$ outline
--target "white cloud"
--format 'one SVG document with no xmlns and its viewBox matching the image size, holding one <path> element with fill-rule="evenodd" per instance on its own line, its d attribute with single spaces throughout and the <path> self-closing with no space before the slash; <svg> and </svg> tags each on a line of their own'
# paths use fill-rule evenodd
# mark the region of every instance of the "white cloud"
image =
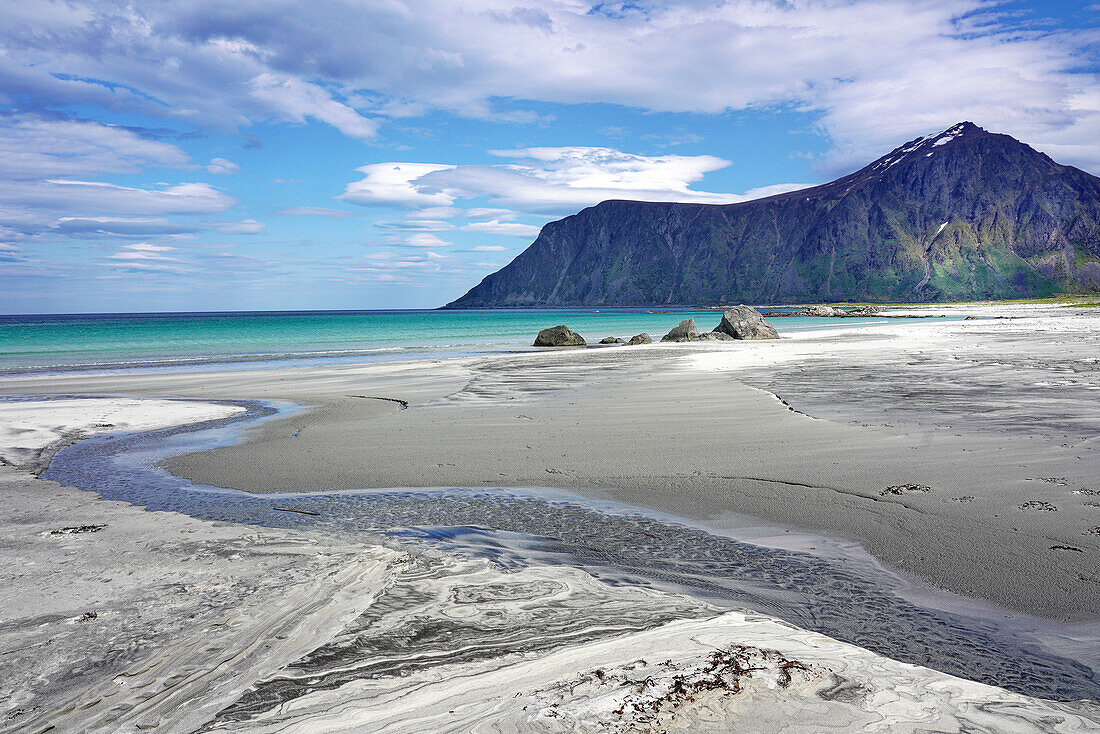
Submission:
<svg viewBox="0 0 1100 734">
<path fill-rule="evenodd" d="M 396 163 L 367 164 L 355 170 L 365 174 L 364 178 L 347 186 L 345 192 L 337 198 L 352 203 L 364 205 L 388 205 L 408 207 L 432 207 L 439 206 L 450 207 L 455 197 L 449 193 L 433 189 L 419 181 L 431 173 L 453 169 L 455 166 L 444 164 Z"/>
<path fill-rule="evenodd" d="M 276 214 L 287 216 L 294 216 L 332 218 L 345 218 L 353 216 L 355 213 L 343 210 L 322 207 L 302 206 L 289 207 L 276 210 Z"/>
<path fill-rule="evenodd" d="M 451 206 L 431 206 L 411 211 L 406 215 L 411 219 L 428 219 L 441 220 L 450 219 L 463 214 L 464 210 Z"/>
<path fill-rule="evenodd" d="M 729 162 L 713 156 L 643 156 L 601 147 L 543 147 L 493 152 L 496 156 L 512 158 L 516 162 L 488 165 L 378 163 L 355 169 L 366 174 L 364 179 L 349 184 L 341 199 L 363 205 L 414 203 L 432 199 L 446 199 L 449 204 L 461 199 L 484 197 L 508 207 L 508 213 L 516 210 L 546 214 L 566 213 L 610 199 L 712 203 L 733 203 L 750 199 L 755 195 L 714 193 L 691 188 L 709 172 L 729 166 Z M 537 236 L 538 227 L 496 220 L 462 225 L 463 230 L 519 236 Z M 806 184 L 782 184 L 762 190 L 771 193 L 802 188 Z"/>
<path fill-rule="evenodd" d="M 170 246 L 159 245 L 147 242 L 123 246 L 120 251 L 111 257 L 155 258 L 164 258 L 164 253 L 176 250 L 177 248 Z"/>
<path fill-rule="evenodd" d="M 210 225 L 212 229 L 221 233 L 228 234 L 258 234 L 263 232 L 265 228 L 265 224 L 254 219 L 249 219 L 245 220 L 228 222 L 217 222 Z"/>
<path fill-rule="evenodd" d="M 61 120 L 32 115 L 18 115 L 0 119 L 0 178 L 12 180 L 32 180 L 56 177 L 68 177 L 107 173 L 138 173 L 146 166 L 185 167 L 191 162 L 189 156 L 175 145 L 146 139 L 126 128 L 84 120 Z"/>
<path fill-rule="evenodd" d="M 504 246 L 492 245 L 479 245 L 467 249 L 466 252 L 501 252 L 509 250 L 510 248 Z"/>
<path fill-rule="evenodd" d="M 518 218 L 519 214 L 509 209 L 481 207 L 477 207 L 466 210 L 466 216 L 474 219 L 489 218 L 493 218 L 506 221 Z"/>
<path fill-rule="evenodd" d="M 311 117 L 332 125 L 350 138 L 371 139 L 377 134 L 378 122 L 363 117 L 350 107 L 334 99 L 328 91 L 321 87 L 290 76 L 262 73 L 249 81 L 250 95 L 265 104 L 273 117 L 303 123 L 306 117 Z"/>
<path fill-rule="evenodd" d="M 205 168 L 209 173 L 223 175 L 230 175 L 239 173 L 240 167 L 235 163 L 224 158 L 213 158 Z"/>
<path fill-rule="evenodd" d="M 374 226 L 380 229 L 387 230 L 428 232 L 449 231 L 455 229 L 455 225 L 442 220 L 420 219 L 409 219 L 397 221 L 376 223 Z"/>
<path fill-rule="evenodd" d="M 21 249 L 11 244 L 0 242 L 0 263 L 13 264 L 25 264 L 25 257 Z M 0 237 L 5 236 L 3 227 L 0 227 Z"/>
<path fill-rule="evenodd" d="M 469 223 L 459 228 L 462 230 L 497 235 L 524 237 L 536 237 L 542 229 L 537 226 L 513 222 L 504 222 L 495 219 L 489 221 Z"/>
<path fill-rule="evenodd" d="M 1022 27 L 1009 7 L 980 0 L 793 0 L 789 2 L 665 0 L 600 5 L 574 0 L 544 0 L 535 7 L 517 7 L 514 0 L 419 0 L 414 9 L 402 2 L 352 3 L 287 1 L 275 12 L 262 1 L 177 0 L 121 6 L 103 1 L 42 2 L 7 4 L 0 34 L 0 90 L 10 99 L 30 100 L 40 108 L 88 105 L 183 120 L 218 129 L 240 129 L 262 120 L 320 120 L 359 140 L 375 137 L 379 122 L 361 113 L 398 117 L 442 109 L 469 116 L 519 120 L 538 118 L 522 108 L 524 100 L 554 104 L 611 103 L 649 111 L 711 113 L 776 106 L 815 114 L 838 151 L 833 161 L 871 157 L 899 142 L 967 118 L 1057 151 L 1070 163 L 1098 163 L 1094 29 L 1064 30 Z"/>
<path fill-rule="evenodd" d="M 129 236 L 170 235 L 192 233 L 198 229 L 193 225 L 173 222 L 163 218 L 139 218 L 135 219 L 104 217 L 61 217 L 52 225 L 52 229 L 68 235 L 106 235 Z"/>
<path fill-rule="evenodd" d="M 410 247 L 443 247 L 450 246 L 452 243 L 441 239 L 435 235 L 430 233 L 416 233 L 408 236 L 404 239 L 403 244 Z"/>
<path fill-rule="evenodd" d="M 276 11 L 261 1 L 172 0 L 120 9 L 107 1 L 8 3 L 0 36 L 0 90 L 10 98 L 30 99 L 43 108 L 92 105 L 190 121 L 218 129 L 242 129 L 256 121 L 318 119 L 357 139 L 372 139 L 379 124 L 358 109 L 392 117 L 416 116 L 437 108 L 475 117 L 521 120 L 538 117 L 518 108 L 524 100 L 555 103 L 603 102 L 651 111 L 712 113 L 783 106 L 816 114 L 841 158 L 870 156 L 899 142 L 966 118 L 1057 150 L 1071 162 L 1096 162 L 1097 90 L 1095 30 L 1022 29 L 1018 17 L 1000 3 L 977 0 L 796 0 L 789 2 L 664 0 L 600 6 L 574 0 L 544 0 L 535 8 L 516 7 L 515 0 L 420 0 L 413 7 L 401 2 L 347 3 L 289 0 Z"/>
<path fill-rule="evenodd" d="M 428 269 L 434 271 L 441 270 L 440 262 L 449 259 L 436 253 L 430 251 L 424 254 L 401 254 L 390 252 L 382 252 L 364 255 L 365 259 L 374 264 L 375 268 L 380 270 L 391 269 Z"/>
<path fill-rule="evenodd" d="M 170 256 L 166 253 L 172 252 L 177 248 L 149 243 L 139 243 L 137 244 L 127 245 L 105 258 L 113 264 L 120 264 L 130 268 L 134 268 L 180 272 L 188 269 L 182 265 L 184 261 L 176 257 Z"/>
<path fill-rule="evenodd" d="M 232 207 L 237 201 L 208 184 L 199 183 L 162 184 L 154 186 L 123 186 L 84 178 L 104 174 L 138 174 L 150 167 L 194 170 L 190 157 L 174 144 L 149 139 L 133 129 L 86 120 L 53 118 L 45 115 L 17 114 L 0 118 L 0 228 L 18 240 L 49 233 L 80 237 L 138 237 L 154 235 L 181 235 L 200 231 L 199 225 L 168 220 L 168 216 L 214 214 Z"/>
<path fill-rule="evenodd" d="M 153 189 L 121 186 L 101 182 L 57 179 L 38 182 L 0 182 L 0 198 L 5 204 L 25 208 L 64 212 L 69 216 L 106 217 L 132 215 L 214 214 L 223 211 L 237 203 L 235 199 L 206 184 L 200 183 L 184 183 Z"/>
<path fill-rule="evenodd" d="M 626 153 L 609 148 L 575 146 L 571 147 L 535 147 L 515 150 L 489 151 L 495 156 L 536 162 L 532 164 L 513 165 L 510 169 L 554 183 L 561 183 L 572 187 L 621 191 L 668 191 L 689 194 L 688 185 L 700 179 L 707 173 L 729 166 L 730 162 L 710 155 L 690 156 L 671 155 L 657 156 L 644 156 Z"/>
</svg>

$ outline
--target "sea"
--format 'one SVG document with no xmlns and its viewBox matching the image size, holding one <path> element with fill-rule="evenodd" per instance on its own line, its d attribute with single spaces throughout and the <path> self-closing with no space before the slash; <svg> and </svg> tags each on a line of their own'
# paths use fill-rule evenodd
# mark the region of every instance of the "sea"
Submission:
<svg viewBox="0 0 1100 734">
<path fill-rule="evenodd" d="M 240 369 L 312 363 L 335 364 L 455 357 L 530 350 L 536 333 L 545 328 L 564 323 L 594 344 L 607 335 L 628 338 L 645 331 L 657 340 L 684 319 L 694 318 L 700 331 L 710 331 L 721 319 L 720 309 L 629 309 L 572 309 L 384 310 L 23 315 L 0 315 L 0 374 L 106 369 Z M 780 334 L 823 328 L 849 327 L 886 320 L 874 318 L 843 319 L 788 317 L 773 322 Z"/>
</svg>

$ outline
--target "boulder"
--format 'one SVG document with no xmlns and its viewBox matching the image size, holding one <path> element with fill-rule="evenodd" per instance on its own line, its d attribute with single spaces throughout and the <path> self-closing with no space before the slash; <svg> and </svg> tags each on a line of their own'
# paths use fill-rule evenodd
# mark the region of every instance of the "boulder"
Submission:
<svg viewBox="0 0 1100 734">
<path fill-rule="evenodd" d="M 698 334 L 697 340 L 701 341 L 716 340 L 730 341 L 734 340 L 733 337 L 723 332 L 713 331 Z"/>
<path fill-rule="evenodd" d="M 542 330 L 538 334 L 533 345 L 537 347 L 585 346 L 586 342 L 581 336 L 564 325 L 559 325 L 554 327 Z"/>
<path fill-rule="evenodd" d="M 608 336 L 600 340 L 599 344 L 624 344 L 626 343 L 622 338 Z"/>
<path fill-rule="evenodd" d="M 775 329 L 754 308 L 744 305 L 740 305 L 724 312 L 720 324 L 715 328 L 715 332 L 724 333 L 735 339 L 747 340 L 768 339 L 775 339 L 779 338 Z"/>
<path fill-rule="evenodd" d="M 627 343 L 628 346 L 632 346 L 644 344 L 652 344 L 652 339 L 648 333 L 641 333 L 632 337 L 631 337 Z"/>
<path fill-rule="evenodd" d="M 846 315 L 850 317 L 867 317 L 877 315 L 886 310 L 883 307 L 874 305 L 863 305 L 847 311 Z"/>
<path fill-rule="evenodd" d="M 825 305 L 814 305 L 801 310 L 798 314 L 803 316 L 824 317 L 843 317 L 848 314 L 841 309 Z"/>
<path fill-rule="evenodd" d="M 698 332 L 693 318 L 684 320 L 661 339 L 662 342 L 684 342 L 694 340 L 698 338 Z"/>
</svg>

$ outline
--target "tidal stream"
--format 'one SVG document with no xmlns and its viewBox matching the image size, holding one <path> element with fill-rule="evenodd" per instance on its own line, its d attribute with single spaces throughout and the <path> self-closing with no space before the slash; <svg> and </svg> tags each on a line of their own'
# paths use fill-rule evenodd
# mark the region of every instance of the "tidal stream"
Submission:
<svg viewBox="0 0 1100 734">
<path fill-rule="evenodd" d="M 755 610 L 889 657 L 1033 696 L 1057 700 L 1100 699 L 1096 626 L 1064 627 L 952 600 L 928 588 L 912 594 L 912 585 L 857 553 L 846 558 L 748 543 L 731 533 L 653 512 L 536 489 L 458 488 L 259 494 L 197 485 L 157 467 L 166 457 L 233 444 L 244 426 L 294 412 L 293 406 L 240 401 L 246 412 L 227 419 L 143 433 L 88 438 L 60 451 L 42 477 L 154 510 L 175 511 L 203 519 L 284 528 L 312 528 L 361 537 L 364 543 L 412 549 L 432 548 L 461 557 L 487 559 L 505 569 L 564 566 L 579 569 L 612 586 L 638 586 L 691 596 L 712 606 Z M 338 685 L 355 665 L 333 665 L 332 654 L 355 657 L 356 647 L 345 645 L 337 651 L 320 650 L 295 665 L 317 685 Z M 284 701 L 297 695 L 285 680 L 265 698 Z M 401 600 L 383 599 L 390 607 Z"/>
</svg>

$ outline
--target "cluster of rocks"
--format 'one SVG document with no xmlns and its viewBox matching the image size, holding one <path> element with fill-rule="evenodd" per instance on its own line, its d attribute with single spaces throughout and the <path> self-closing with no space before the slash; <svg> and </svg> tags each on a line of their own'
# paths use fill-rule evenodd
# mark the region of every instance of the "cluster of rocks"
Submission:
<svg viewBox="0 0 1100 734">
<path fill-rule="evenodd" d="M 837 318 L 878 316 L 887 309 L 883 307 L 874 305 L 864 305 L 848 310 L 826 305 L 812 305 L 793 312 L 782 312 L 770 311 L 762 314 L 767 317 L 828 317 Z"/>
<path fill-rule="evenodd" d="M 778 334 L 772 325 L 767 322 L 759 312 L 748 306 L 741 305 L 725 311 L 718 326 L 710 332 L 699 334 L 693 318 L 685 320 L 663 337 L 661 341 L 676 342 L 719 340 L 743 340 L 778 339 Z"/>
<path fill-rule="evenodd" d="M 699 333 L 693 318 L 684 320 L 661 339 L 662 342 L 689 342 L 694 341 L 778 339 L 778 334 L 772 325 L 767 322 L 759 312 L 748 306 L 740 305 L 724 312 L 720 323 L 712 332 Z M 560 325 L 540 331 L 535 340 L 534 347 L 587 346 L 584 338 L 564 325 Z M 648 333 L 641 333 L 626 340 L 611 336 L 601 339 L 599 343 L 605 345 L 625 345 L 630 346 L 653 343 Z"/>
<path fill-rule="evenodd" d="M 535 347 L 553 347 L 586 346 L 586 342 L 584 338 L 564 325 L 558 325 L 539 332 L 534 342 Z M 599 343 L 604 345 L 615 344 L 623 344 L 629 346 L 652 343 L 652 339 L 648 333 L 640 333 L 627 340 L 617 337 L 604 337 Z"/>
</svg>

